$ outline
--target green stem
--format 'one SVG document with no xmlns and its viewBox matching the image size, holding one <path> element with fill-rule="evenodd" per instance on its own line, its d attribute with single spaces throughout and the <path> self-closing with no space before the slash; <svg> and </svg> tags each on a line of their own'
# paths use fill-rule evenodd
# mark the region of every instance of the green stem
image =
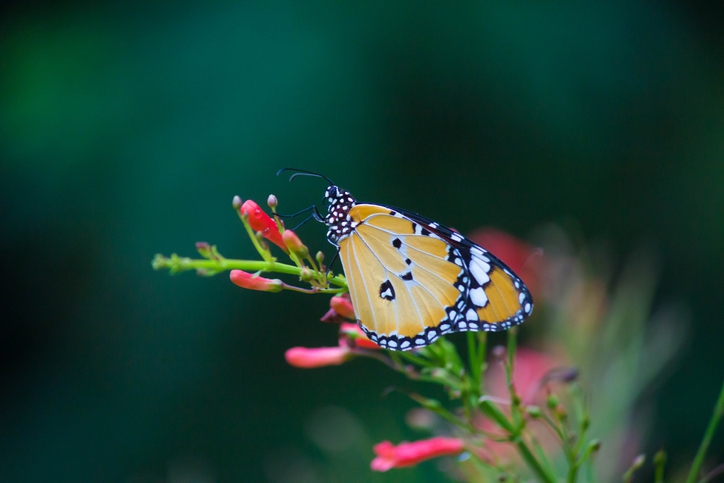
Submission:
<svg viewBox="0 0 724 483">
<path fill-rule="evenodd" d="M 302 269 L 300 267 L 277 262 L 273 259 L 270 261 L 227 259 L 193 259 L 185 257 L 180 257 L 175 254 L 168 258 L 158 254 L 153 261 L 153 268 L 157 270 L 167 268 L 173 273 L 190 270 L 197 270 L 201 269 L 214 270 L 219 272 L 228 270 L 237 269 L 252 272 L 260 271 L 265 272 L 275 272 L 285 274 L 300 276 Z M 339 289 L 323 289 L 316 291 L 319 293 L 338 293 L 347 287 L 346 279 L 340 275 L 329 278 L 329 282 L 341 288 Z"/>
<path fill-rule="evenodd" d="M 268 262 L 272 262 L 272 257 L 270 251 L 261 246 L 253 229 L 252 229 L 248 220 L 248 215 L 242 213 L 236 210 L 244 226 L 246 231 L 252 242 L 257 251 L 264 260 Z"/>
<path fill-rule="evenodd" d="M 478 342 L 478 348 L 477 359 L 479 367 L 480 367 L 478 379 L 478 392 L 482 394 L 484 390 L 484 381 L 486 365 L 485 359 L 487 346 L 487 332 L 477 332 Z"/>
<path fill-rule="evenodd" d="M 543 448 L 539 441 L 535 437 L 531 436 L 531 442 L 535 453 L 548 474 L 555 475 L 555 471 L 551 463 L 547 457 Z"/>
<path fill-rule="evenodd" d="M 582 455 L 578 459 L 575 464 L 576 471 L 587 461 L 593 452 L 599 447 L 600 443 L 598 440 L 591 440 Z"/>
<path fill-rule="evenodd" d="M 687 478 L 686 483 L 693 483 L 697 480 L 699 472 L 707 451 L 715 432 L 721 418 L 724 413 L 724 384 L 723 384 L 711 419 L 706 430 L 704 437 L 695 457 L 691 468 Z"/>
<path fill-rule="evenodd" d="M 470 374 L 472 378 L 473 384 L 472 390 L 476 397 L 479 397 L 480 385 L 480 365 L 477 356 L 477 351 L 475 343 L 475 333 L 469 331 L 467 334 L 467 344 L 470 368 Z"/>
<path fill-rule="evenodd" d="M 551 427 L 553 431 L 557 434 L 561 441 L 563 446 L 565 447 L 565 443 L 566 443 L 564 435 L 552 419 L 545 414 L 541 414 L 541 418 Z"/>
<path fill-rule="evenodd" d="M 480 402 L 479 405 L 480 410 L 487 416 L 493 420 L 501 427 L 507 431 L 511 433 L 515 433 L 515 428 L 513 424 L 508 419 L 492 402 L 486 399 Z"/>
<path fill-rule="evenodd" d="M 655 483 L 663 483 L 663 479 L 666 460 L 666 454 L 663 450 L 659 450 L 654 456 L 655 476 Z"/>
<path fill-rule="evenodd" d="M 519 437 L 516 442 L 521 455 L 529 467 L 542 479 L 547 483 L 557 483 L 556 477 L 544 468 L 535 457 L 523 440 Z"/>
<path fill-rule="evenodd" d="M 513 376 L 514 376 L 514 367 L 515 355 L 517 347 L 517 327 L 513 327 L 508 330 L 508 344 L 507 348 L 508 356 L 507 363 L 505 364 L 506 372 L 506 381 L 509 392 L 511 405 L 511 415 L 513 423 L 516 428 L 515 435 L 519 434 L 522 429 L 524 422 L 520 409 L 520 400 L 515 391 Z"/>
<path fill-rule="evenodd" d="M 410 352 L 399 351 L 399 354 L 402 358 L 407 360 L 408 362 L 419 365 L 419 366 L 431 368 L 435 368 L 439 367 L 438 365 L 433 363 L 426 359 Z"/>
</svg>

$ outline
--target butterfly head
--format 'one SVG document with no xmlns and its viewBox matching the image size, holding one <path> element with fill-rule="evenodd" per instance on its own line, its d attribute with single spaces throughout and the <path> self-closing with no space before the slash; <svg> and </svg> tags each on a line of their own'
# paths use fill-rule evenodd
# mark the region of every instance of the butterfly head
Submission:
<svg viewBox="0 0 724 483">
<path fill-rule="evenodd" d="M 356 202 L 349 192 L 341 189 L 334 185 L 330 185 L 325 192 L 325 200 L 328 204 L 328 213 L 324 219 L 325 224 L 329 226 L 327 237 L 333 244 L 337 244 L 351 232 L 356 227 L 356 223 L 352 220 L 349 214 L 350 209 L 355 206 Z"/>
</svg>

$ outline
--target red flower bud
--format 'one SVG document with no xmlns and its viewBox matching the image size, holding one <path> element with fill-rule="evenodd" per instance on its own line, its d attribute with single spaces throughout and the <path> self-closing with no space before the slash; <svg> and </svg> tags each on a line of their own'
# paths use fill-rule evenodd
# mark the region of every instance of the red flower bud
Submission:
<svg viewBox="0 0 724 483">
<path fill-rule="evenodd" d="M 375 471 L 386 471 L 390 469 L 415 465 L 423 461 L 436 457 L 448 455 L 456 455 L 465 450 L 463 440 L 457 438 L 435 437 L 434 438 L 408 443 L 402 443 L 397 446 L 395 446 L 387 440 L 372 447 L 377 456 L 371 463 L 371 469 Z"/>
<path fill-rule="evenodd" d="M 372 349 L 381 349 L 379 345 L 370 340 L 357 323 L 342 323 L 340 326 L 340 334 L 352 340 L 354 346 L 361 348 Z"/>
<path fill-rule="evenodd" d="M 349 347 L 344 346 L 330 347 L 315 348 L 295 347 L 288 349 L 285 353 L 286 360 L 290 365 L 300 368 L 314 368 L 335 365 L 340 365 L 349 359 L 351 356 Z"/>
<path fill-rule="evenodd" d="M 278 292 L 282 290 L 283 286 L 283 282 L 278 279 L 269 279 L 262 277 L 240 270 L 232 270 L 230 273 L 230 280 L 235 284 L 243 288 L 253 290 L 271 292 Z"/>
<path fill-rule="evenodd" d="M 278 246 L 288 253 L 288 250 L 282 238 L 282 236 L 276 223 L 273 219 L 260 208 L 258 204 L 251 200 L 247 200 L 241 205 L 240 214 L 247 214 L 249 224 L 255 232 L 260 232 L 262 236 Z"/>
<path fill-rule="evenodd" d="M 303 244 L 297 235 L 291 230 L 285 230 L 282 234 L 282 238 L 284 243 L 289 250 L 300 258 L 305 258 L 309 256 L 309 252 L 307 247 Z"/>
<path fill-rule="evenodd" d="M 354 320 L 356 318 L 352 304 L 348 294 L 344 294 L 344 295 L 332 297 L 330 301 L 330 307 L 334 310 L 340 315 L 346 318 Z"/>
</svg>

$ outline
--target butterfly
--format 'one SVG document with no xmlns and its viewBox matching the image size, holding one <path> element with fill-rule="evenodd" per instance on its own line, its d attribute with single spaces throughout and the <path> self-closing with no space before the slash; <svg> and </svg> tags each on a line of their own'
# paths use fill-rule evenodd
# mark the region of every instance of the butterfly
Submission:
<svg viewBox="0 0 724 483">
<path fill-rule="evenodd" d="M 322 177 L 330 183 L 323 198 L 328 205 L 328 213 L 323 218 L 314 206 L 314 217 L 328 225 L 327 239 L 336 246 L 346 276 L 350 295 L 358 323 L 369 339 L 389 350 L 408 350 L 429 345 L 445 334 L 464 331 L 500 331 L 521 323 L 533 311 L 533 301 L 529 290 L 520 278 L 498 258 L 460 233 L 413 212 L 379 204 L 358 203 L 349 192 L 341 189 L 325 176 L 296 169 L 298 175 L 304 174 Z"/>
</svg>

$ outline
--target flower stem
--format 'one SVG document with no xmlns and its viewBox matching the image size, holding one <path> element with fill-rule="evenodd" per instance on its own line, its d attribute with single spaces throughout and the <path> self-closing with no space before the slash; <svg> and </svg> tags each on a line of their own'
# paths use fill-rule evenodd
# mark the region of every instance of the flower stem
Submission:
<svg viewBox="0 0 724 483">
<path fill-rule="evenodd" d="M 519 437 L 516 442 L 521 455 L 530 468 L 541 478 L 547 483 L 557 483 L 557 480 L 554 475 L 548 472 L 535 457 L 523 440 Z"/>
<path fill-rule="evenodd" d="M 272 272 L 300 276 L 303 268 L 278 262 L 274 259 L 268 261 L 229 259 L 193 259 L 172 254 L 170 258 L 159 254 L 154 258 L 152 265 L 154 269 L 169 269 L 172 274 L 189 270 L 206 270 L 218 272 L 235 269 L 253 272 L 259 271 L 264 272 Z M 346 290 L 347 285 L 345 277 L 339 276 L 330 277 L 328 281 L 340 288 L 319 289 L 314 292 L 318 293 L 337 293 Z"/>
<path fill-rule="evenodd" d="M 695 457 L 691 468 L 687 478 L 686 483 L 694 483 L 697 479 L 699 472 L 707 451 L 721 418 L 724 413 L 724 384 L 723 384 L 711 419 L 706 430 L 704 437 Z"/>
</svg>

